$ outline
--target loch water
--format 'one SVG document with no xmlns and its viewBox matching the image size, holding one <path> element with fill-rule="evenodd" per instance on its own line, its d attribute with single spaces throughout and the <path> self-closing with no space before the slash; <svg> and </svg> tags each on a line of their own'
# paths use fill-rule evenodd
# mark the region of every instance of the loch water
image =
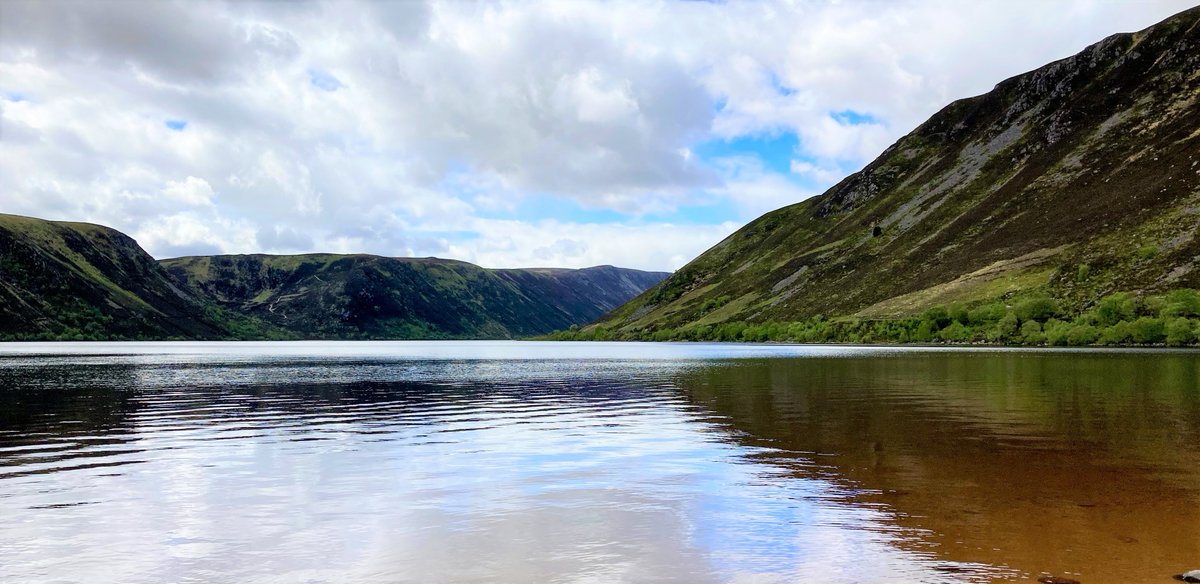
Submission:
<svg viewBox="0 0 1200 584">
<path fill-rule="evenodd" d="M 1051 575 L 1088 584 L 1172 582 L 1170 575 L 1200 566 L 1200 352 L 1166 350 L 1025 350 L 765 345 L 444 341 L 440 342 L 106 343 L 0 344 L 0 582 L 337 582 L 742 582 L 887 583 L 1032 582 Z"/>
</svg>

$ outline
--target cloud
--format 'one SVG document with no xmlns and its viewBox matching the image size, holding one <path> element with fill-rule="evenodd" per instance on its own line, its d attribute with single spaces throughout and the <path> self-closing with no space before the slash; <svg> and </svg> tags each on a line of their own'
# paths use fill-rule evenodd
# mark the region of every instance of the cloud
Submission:
<svg viewBox="0 0 1200 584">
<path fill-rule="evenodd" d="M 208 206 L 213 204 L 214 192 L 207 181 L 193 176 L 189 176 L 179 181 L 168 181 L 167 186 L 163 191 L 164 198 L 191 206 Z"/>
<path fill-rule="evenodd" d="M 280 225 L 260 227 L 256 233 L 255 242 L 261 251 L 280 253 L 305 251 L 312 249 L 314 242 L 311 237 L 292 228 Z"/>
<path fill-rule="evenodd" d="M 689 262 L 700 251 L 716 243 L 735 230 L 740 224 L 731 221 L 713 225 L 687 225 L 667 223 L 639 224 L 596 224 L 561 222 L 550 220 L 531 223 L 513 220 L 479 219 L 470 222 L 469 230 L 479 236 L 459 241 L 446 241 L 446 252 L 453 257 L 492 267 L 546 267 L 569 266 L 582 267 L 608 264 L 647 270 L 675 270 Z"/>
<path fill-rule="evenodd" d="M 315 2 L 295 3 L 5 0 L 0 9 L 0 211 L 108 224 L 133 234 L 156 256 L 206 252 L 332 251 L 451 256 L 492 266 L 613 264 L 662 269 L 677 267 L 759 213 L 814 195 L 862 165 L 950 100 L 984 92 L 1001 79 L 1066 56 L 1111 33 L 1142 28 L 1190 4 L 1177 0 L 1124 3 L 1072 0 L 1047 11 L 1022 3 L 907 0 L 885 3 L 777 3 L 609 2 L 529 3 Z"/>
</svg>

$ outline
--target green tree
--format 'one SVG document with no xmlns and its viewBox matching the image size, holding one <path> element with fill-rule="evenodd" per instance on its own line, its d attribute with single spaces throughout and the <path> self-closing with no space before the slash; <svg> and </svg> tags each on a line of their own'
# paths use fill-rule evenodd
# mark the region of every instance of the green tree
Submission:
<svg viewBox="0 0 1200 584">
<path fill-rule="evenodd" d="M 1005 340 L 1010 339 L 1016 336 L 1019 330 L 1019 320 L 1015 314 L 1011 312 L 1007 312 L 996 324 L 994 336 L 994 340 Z"/>
<path fill-rule="evenodd" d="M 1067 344 L 1074 346 L 1083 346 L 1095 344 L 1099 338 L 1099 331 L 1093 326 L 1086 324 L 1071 325 L 1067 335 Z"/>
<path fill-rule="evenodd" d="M 1192 322 L 1185 318 L 1176 318 L 1169 321 L 1166 327 L 1166 343 L 1171 346 L 1183 346 L 1195 343 L 1197 339 Z"/>
<path fill-rule="evenodd" d="M 1113 325 L 1103 329 L 1099 340 L 1102 344 L 1113 345 L 1118 345 L 1132 342 L 1132 328 L 1129 322 L 1122 320 Z"/>
<path fill-rule="evenodd" d="M 1042 332 L 1042 325 L 1034 320 L 1028 320 L 1021 325 L 1020 332 L 1020 336 L 1023 343 L 1028 344 L 1040 344 L 1045 341 L 1045 337 Z"/>
<path fill-rule="evenodd" d="M 1166 335 L 1165 327 L 1161 319 L 1149 317 L 1141 317 L 1132 323 L 1131 328 L 1131 337 L 1133 342 L 1141 344 L 1150 344 L 1164 342 Z"/>
<path fill-rule="evenodd" d="M 950 342 L 965 342 L 970 340 L 972 336 L 970 330 L 960 322 L 956 320 L 945 328 L 938 332 L 938 336 L 943 340 Z"/>
<path fill-rule="evenodd" d="M 1071 324 L 1053 318 L 1046 321 L 1043 327 L 1046 343 L 1055 346 L 1064 346 L 1068 344 L 1068 338 L 1072 328 Z"/>
<path fill-rule="evenodd" d="M 1132 321 L 1136 312 L 1136 304 L 1132 296 L 1127 293 L 1116 293 L 1105 297 L 1098 304 L 1094 311 L 1096 323 L 1101 326 L 1112 326 L 1123 320 Z"/>
<path fill-rule="evenodd" d="M 929 320 L 922 320 L 918 326 L 912 338 L 912 341 L 926 343 L 933 340 L 935 323 Z"/>
<path fill-rule="evenodd" d="M 964 323 L 977 326 L 988 323 L 996 322 L 1004 318 L 1008 312 L 1003 303 L 990 303 L 975 307 L 969 311 L 968 321 Z"/>
<path fill-rule="evenodd" d="M 1163 317 L 1200 317 L 1200 292 L 1192 289 L 1177 289 L 1169 293 L 1166 299 L 1166 303 L 1161 312 Z"/>
<path fill-rule="evenodd" d="M 1059 308 L 1056 302 L 1048 297 L 1034 297 L 1026 300 L 1015 306 L 1014 311 L 1019 319 L 1023 321 L 1033 321 L 1044 322 L 1055 316 L 1059 313 Z"/>
<path fill-rule="evenodd" d="M 931 323 L 934 330 L 942 329 L 949 324 L 952 319 L 946 307 L 942 306 L 937 306 L 927 310 L 922 316 L 922 320 Z"/>
</svg>

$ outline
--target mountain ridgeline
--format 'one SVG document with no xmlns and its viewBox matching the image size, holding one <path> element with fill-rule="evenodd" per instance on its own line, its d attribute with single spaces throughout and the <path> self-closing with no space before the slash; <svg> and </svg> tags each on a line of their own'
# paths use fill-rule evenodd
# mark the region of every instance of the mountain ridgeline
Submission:
<svg viewBox="0 0 1200 584">
<path fill-rule="evenodd" d="M 154 259 L 142 250 L 132 238 L 110 228 L 84 223 L 53 222 L 12 215 L 0 215 L 0 338 L 59 339 L 158 338 L 218 338 L 227 335 L 226 327 L 207 315 L 203 301 L 177 285 Z"/>
<path fill-rule="evenodd" d="M 662 280 L 667 274 L 603 266 L 583 269 L 487 269 L 464 262 L 436 259 L 390 258 L 366 255 L 229 256 L 193 257 L 156 261 L 129 237 L 113 229 L 92 224 L 57 222 L 0 214 L 0 339 L 22 340 L 183 339 L 373 339 L 506 338 L 536 335 L 590 322 Z"/>
<path fill-rule="evenodd" d="M 963 315 L 961 324 L 981 324 L 974 340 L 1020 341 L 1018 325 L 1043 332 L 1094 310 L 1109 296 L 1130 301 L 1129 320 L 1157 317 L 1173 290 L 1200 287 L 1200 8 L 1188 10 L 1141 32 L 1111 36 L 1076 55 L 1004 81 L 984 95 L 953 102 L 884 151 L 876 160 L 819 196 L 763 215 L 716 245 L 670 277 L 584 331 L 582 337 L 625 338 L 739 338 L 738 327 L 776 326 L 782 340 L 869 340 L 885 321 L 917 323 L 929 311 L 988 309 L 977 322 Z M 850 338 L 788 334 L 789 323 L 833 323 L 853 333 Z M 1027 319 L 1014 314 L 1000 329 L 993 326 L 1026 301 L 1050 307 Z M 933 318 L 931 339 L 957 319 Z M 911 340 L 901 327 L 874 340 Z"/>
<path fill-rule="evenodd" d="M 176 282 L 227 309 L 302 335 L 320 338 L 505 338 L 535 335 L 590 322 L 665 278 L 666 274 L 603 266 L 583 269 L 519 269 L 489 270 L 464 262 L 431 258 L 395 258 L 366 255 L 313 254 L 290 256 L 250 255 L 176 258 L 160 262 Z"/>
</svg>

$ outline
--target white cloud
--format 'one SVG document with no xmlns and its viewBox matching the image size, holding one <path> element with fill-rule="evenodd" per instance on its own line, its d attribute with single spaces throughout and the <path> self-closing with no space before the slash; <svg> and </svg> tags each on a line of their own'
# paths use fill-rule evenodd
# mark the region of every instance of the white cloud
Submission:
<svg viewBox="0 0 1200 584">
<path fill-rule="evenodd" d="M 895 2 L 757 3 L 634 2 L 461 3 L 369 2 L 262 3 L 0 1 L 0 211 L 108 224 L 133 234 L 156 256 L 217 251 L 334 251 L 453 256 L 491 266 L 620 264 L 661 269 L 678 267 L 754 215 L 814 194 L 869 159 L 952 99 L 984 92 L 1001 79 L 1071 54 L 1110 33 L 1139 29 L 1188 6 L 1190 0 L 1158 0 L 1134 3 L 1072 0 L 1049 9 L 1036 3 L 899 0 Z M 708 161 L 691 154 L 704 141 L 792 132 L 800 139 L 788 174 L 743 155 Z M 584 211 L 608 210 L 627 217 L 623 223 L 528 214 L 532 202 L 550 198 Z M 735 210 L 735 217 L 720 217 L 690 212 L 701 206 Z M 861 124 L 834 117 L 852 111 Z"/>
<path fill-rule="evenodd" d="M 469 229 L 480 236 L 459 242 L 448 242 L 446 251 L 450 256 L 492 267 L 541 267 L 611 265 L 650 270 L 674 270 L 689 262 L 699 252 L 716 243 L 735 230 L 740 224 L 731 221 L 713 225 L 577 223 L 550 221 L 527 222 L 511 220 L 478 219 L 469 222 Z"/>
<path fill-rule="evenodd" d="M 178 181 L 168 181 L 166 187 L 163 191 L 164 196 L 170 200 L 192 206 L 212 206 L 214 193 L 207 181 L 190 175 L 186 179 Z"/>
</svg>

